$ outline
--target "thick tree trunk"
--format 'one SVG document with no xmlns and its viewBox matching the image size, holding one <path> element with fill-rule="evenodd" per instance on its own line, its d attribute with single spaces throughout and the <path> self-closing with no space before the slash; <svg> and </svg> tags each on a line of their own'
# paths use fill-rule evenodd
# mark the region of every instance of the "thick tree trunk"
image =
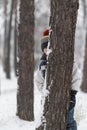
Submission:
<svg viewBox="0 0 87 130">
<path fill-rule="evenodd" d="M 25 0 L 21 0 L 20 7 L 20 16 L 19 33 L 18 44 L 19 66 L 19 77 L 18 82 L 19 86 L 17 96 L 17 113 L 20 118 L 26 120 L 32 121 L 34 120 L 33 105 L 34 101 L 33 88 L 33 84 L 34 62 L 34 0 L 29 0 L 31 1 Z"/>
<path fill-rule="evenodd" d="M 49 90 L 49 94 L 46 98 L 45 105 L 44 114 L 46 118 L 46 130 L 66 130 L 66 126 L 67 114 L 69 103 L 69 95 L 71 83 L 72 75 L 72 71 L 74 59 L 74 46 L 75 32 L 77 15 L 78 5 L 78 0 L 69 0 L 65 1 L 61 0 L 51 0 L 51 23 L 50 23 L 52 30 L 51 40 L 51 44 L 50 46 L 52 49 L 52 53 L 49 55 L 47 73 L 47 90 Z M 39 130 L 41 130 L 43 129 L 43 125 L 42 127 L 40 126 Z"/>
<path fill-rule="evenodd" d="M 86 40 L 85 53 L 84 64 L 83 73 L 83 77 L 82 86 L 81 84 L 82 88 L 81 86 L 82 90 L 82 91 L 87 92 L 87 32 L 86 34 Z"/>
</svg>

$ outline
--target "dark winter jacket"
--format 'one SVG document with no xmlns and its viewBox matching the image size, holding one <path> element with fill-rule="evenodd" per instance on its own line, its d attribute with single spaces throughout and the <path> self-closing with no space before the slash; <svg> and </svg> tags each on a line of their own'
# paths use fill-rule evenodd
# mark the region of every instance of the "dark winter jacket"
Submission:
<svg viewBox="0 0 87 130">
<path fill-rule="evenodd" d="M 43 54 L 40 60 L 39 70 L 41 70 L 42 75 L 45 80 L 45 74 L 47 66 L 47 58 L 46 54 Z"/>
<path fill-rule="evenodd" d="M 45 75 L 46 71 L 47 63 L 47 56 L 44 54 L 43 54 L 40 60 L 40 63 L 37 70 L 36 71 L 34 76 L 35 86 L 37 86 L 38 90 L 42 93 L 44 84 L 45 77 L 46 73 Z"/>
<path fill-rule="evenodd" d="M 76 101 L 76 97 L 77 91 L 75 90 L 71 90 L 70 95 L 70 99 L 69 110 L 70 110 L 75 107 Z"/>
</svg>

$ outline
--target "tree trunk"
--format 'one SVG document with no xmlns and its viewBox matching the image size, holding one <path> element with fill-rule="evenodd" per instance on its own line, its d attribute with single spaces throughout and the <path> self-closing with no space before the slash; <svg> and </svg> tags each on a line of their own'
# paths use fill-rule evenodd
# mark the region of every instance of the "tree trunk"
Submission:
<svg viewBox="0 0 87 130">
<path fill-rule="evenodd" d="M 66 130 L 67 110 L 68 112 L 70 90 L 72 75 L 72 71 L 74 59 L 74 45 L 75 33 L 77 16 L 78 4 L 78 0 L 69 0 L 65 1 L 61 0 L 51 0 L 51 15 L 50 24 L 52 29 L 51 40 L 50 48 L 52 48 L 52 54 L 51 52 L 48 59 L 47 76 L 47 89 L 49 92 L 49 94 L 46 98 L 45 104 L 44 113 L 46 120 L 46 130 Z M 41 128 L 41 126 L 37 129 L 41 130 L 43 129 L 43 125 Z"/>
<path fill-rule="evenodd" d="M 17 51 L 18 45 L 18 41 L 17 37 L 18 39 L 17 34 L 17 0 L 15 2 L 14 12 L 15 16 L 15 20 L 14 31 L 14 68 L 15 76 L 17 76 Z"/>
<path fill-rule="evenodd" d="M 4 0 L 4 14 L 5 18 L 4 25 L 4 40 L 3 53 L 3 69 L 5 73 L 6 71 L 6 62 L 7 50 L 6 52 L 7 46 L 7 29 L 8 31 L 7 24 L 8 24 L 7 19 L 7 8 L 8 0 Z"/>
<path fill-rule="evenodd" d="M 19 63 L 19 77 L 18 82 L 19 86 L 17 96 L 17 115 L 22 119 L 32 121 L 34 120 L 33 105 L 34 99 L 33 90 L 34 92 L 33 87 L 34 86 L 33 84 L 34 62 L 34 0 L 29 0 L 31 1 L 25 0 L 21 0 L 20 7 L 20 19 L 19 30 L 18 47 Z"/>
<path fill-rule="evenodd" d="M 5 57 L 6 55 L 5 60 L 5 68 L 6 74 L 6 78 L 10 79 L 11 78 L 10 71 L 11 71 L 10 68 L 10 49 L 11 35 L 11 30 L 12 18 L 13 12 L 14 0 L 12 0 L 11 3 L 10 13 L 10 17 L 8 27 L 8 31 L 7 29 L 8 33 L 7 35 L 6 33 L 7 37 L 5 43 L 6 41 L 6 54 Z"/>
<path fill-rule="evenodd" d="M 85 45 L 85 55 L 84 60 L 83 73 L 82 83 L 81 88 L 83 92 L 87 92 L 87 1 L 85 0 L 81 1 L 83 2 L 84 10 L 84 25 L 86 28 L 86 32 Z"/>
<path fill-rule="evenodd" d="M 83 75 L 82 86 L 81 84 L 82 88 L 81 86 L 82 91 L 87 92 L 87 32 L 86 35 L 86 42 L 85 53 L 84 64 L 83 71 Z"/>
</svg>

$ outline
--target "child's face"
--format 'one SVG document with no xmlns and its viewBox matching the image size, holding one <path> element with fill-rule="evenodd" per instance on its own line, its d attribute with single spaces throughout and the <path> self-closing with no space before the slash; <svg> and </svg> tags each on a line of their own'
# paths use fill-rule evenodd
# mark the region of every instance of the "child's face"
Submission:
<svg viewBox="0 0 87 130">
<path fill-rule="evenodd" d="M 44 48 L 43 52 L 47 55 L 47 48 Z"/>
</svg>

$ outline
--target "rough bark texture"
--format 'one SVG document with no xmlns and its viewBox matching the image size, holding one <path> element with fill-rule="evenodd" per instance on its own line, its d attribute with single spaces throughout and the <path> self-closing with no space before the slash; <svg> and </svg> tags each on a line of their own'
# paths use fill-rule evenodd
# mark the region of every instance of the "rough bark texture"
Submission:
<svg viewBox="0 0 87 130">
<path fill-rule="evenodd" d="M 19 33 L 18 44 L 19 66 L 19 77 L 18 82 L 19 86 L 17 96 L 17 111 L 18 116 L 22 119 L 31 121 L 34 120 L 33 109 L 33 103 L 34 99 L 33 90 L 33 81 L 34 65 L 34 0 L 21 0 L 20 7 L 20 16 Z"/>
<path fill-rule="evenodd" d="M 69 95 L 71 83 L 72 75 L 72 71 L 74 55 L 74 46 L 75 32 L 77 15 L 78 5 L 78 0 L 65 0 L 67 1 L 61 0 L 51 0 L 51 19 L 50 24 L 53 31 L 52 30 L 51 39 L 51 43 L 52 53 L 49 55 L 47 73 L 47 88 L 50 92 L 49 96 L 46 98 L 45 105 L 44 114 L 46 118 L 47 123 L 46 126 L 46 130 L 66 130 L 66 123 L 67 113 L 69 101 Z M 38 129 L 41 130 L 44 128 L 40 126 Z"/>
<path fill-rule="evenodd" d="M 84 67 L 83 71 L 83 75 L 82 88 L 81 86 L 82 90 L 82 91 L 87 92 L 87 32 L 86 34 L 86 41 L 85 54 Z"/>
</svg>

